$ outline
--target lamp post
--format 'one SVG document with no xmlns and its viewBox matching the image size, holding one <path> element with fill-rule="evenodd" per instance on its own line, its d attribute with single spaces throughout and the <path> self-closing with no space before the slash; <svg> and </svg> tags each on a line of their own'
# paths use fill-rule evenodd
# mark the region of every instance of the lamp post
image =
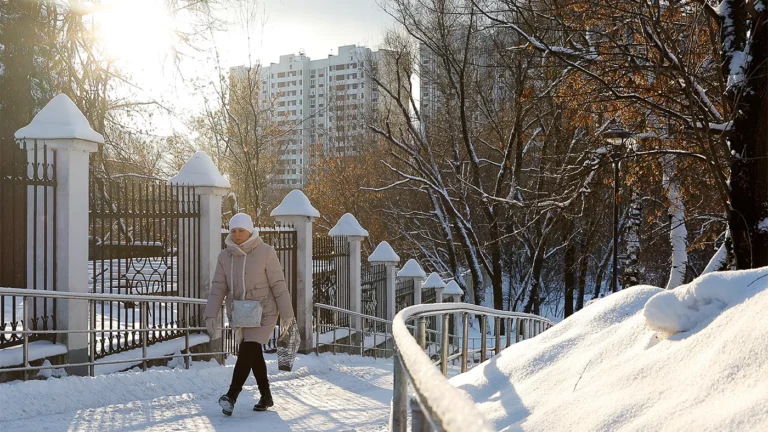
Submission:
<svg viewBox="0 0 768 432">
<path fill-rule="evenodd" d="M 627 139 L 633 135 L 630 132 L 623 128 L 620 122 L 613 120 L 603 132 L 602 135 L 612 146 L 611 156 L 614 166 L 614 193 L 613 226 L 613 255 L 611 288 L 611 292 L 617 292 L 618 263 L 618 215 L 619 177 L 619 166 L 620 160 L 617 154 L 619 150 L 624 148 Z"/>
</svg>

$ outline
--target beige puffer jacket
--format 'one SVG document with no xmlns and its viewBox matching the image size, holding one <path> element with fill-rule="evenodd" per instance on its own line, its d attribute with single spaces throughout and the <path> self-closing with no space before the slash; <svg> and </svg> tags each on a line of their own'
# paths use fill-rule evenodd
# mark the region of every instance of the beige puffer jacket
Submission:
<svg viewBox="0 0 768 432">
<path fill-rule="evenodd" d="M 222 301 L 226 300 L 227 315 L 231 322 L 233 298 L 241 300 L 245 289 L 245 300 L 259 300 L 263 307 L 261 327 L 243 328 L 239 333 L 242 340 L 263 343 L 268 343 L 278 319 L 278 313 L 283 320 L 288 320 L 294 317 L 291 295 L 286 285 L 283 270 L 273 247 L 263 242 L 255 230 L 250 238 L 238 246 L 232 240 L 229 234 L 225 240 L 227 247 L 219 255 L 216 270 L 211 285 L 211 289 L 204 314 L 205 318 L 217 318 Z"/>
</svg>

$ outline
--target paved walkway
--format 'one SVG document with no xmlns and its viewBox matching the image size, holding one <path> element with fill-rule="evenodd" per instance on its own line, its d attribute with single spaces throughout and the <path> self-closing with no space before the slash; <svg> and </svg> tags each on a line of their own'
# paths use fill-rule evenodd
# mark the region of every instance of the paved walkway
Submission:
<svg viewBox="0 0 768 432">
<path fill-rule="evenodd" d="M 231 417 L 223 416 L 216 400 L 227 389 L 233 366 L 197 364 L 191 370 L 159 368 L 143 373 L 127 373 L 99 376 L 95 378 L 69 377 L 22 383 L 0 384 L 0 406 L 4 407 L 0 420 L 3 431 L 84 431 L 89 430 L 110 431 L 123 430 L 192 431 L 383 431 L 387 429 L 392 386 L 392 361 L 370 359 L 344 355 L 300 356 L 293 373 L 277 372 L 276 357 L 267 356 L 276 408 L 266 412 L 253 412 L 252 407 L 259 398 L 254 379 L 250 377 Z M 67 393 L 69 387 L 69 400 L 63 401 Z"/>
</svg>

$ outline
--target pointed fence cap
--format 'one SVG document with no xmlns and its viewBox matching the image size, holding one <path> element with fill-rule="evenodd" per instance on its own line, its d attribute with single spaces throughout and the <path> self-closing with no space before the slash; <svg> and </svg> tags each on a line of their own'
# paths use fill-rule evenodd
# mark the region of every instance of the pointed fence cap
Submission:
<svg viewBox="0 0 768 432">
<path fill-rule="evenodd" d="M 409 278 L 425 278 L 426 274 L 424 271 L 415 259 L 409 259 L 402 268 L 397 274 L 398 277 Z"/>
<path fill-rule="evenodd" d="M 436 272 L 432 272 L 422 286 L 422 289 L 437 288 L 442 288 L 447 287 L 445 283 Z"/>
<path fill-rule="evenodd" d="M 368 237 L 369 235 L 368 231 L 363 228 L 351 213 L 347 213 L 342 216 L 334 227 L 329 231 L 328 235 L 333 237 L 342 236 L 351 236 Z"/>
<path fill-rule="evenodd" d="M 443 292 L 443 295 L 463 295 L 463 291 L 455 280 L 452 280 L 447 283 Z"/>
<path fill-rule="evenodd" d="M 394 249 L 390 246 L 388 242 L 382 241 L 377 247 L 371 255 L 369 256 L 368 261 L 372 263 L 399 263 L 400 257 L 395 253 Z"/>
<path fill-rule="evenodd" d="M 222 176 L 208 154 L 202 151 L 197 151 L 184 165 L 176 176 L 167 181 L 169 185 L 180 185 L 203 186 L 226 188 L 231 188 L 230 182 Z"/>
<path fill-rule="evenodd" d="M 103 144 L 104 140 L 103 136 L 92 129 L 87 119 L 67 95 L 59 94 L 50 101 L 33 119 L 30 124 L 16 131 L 15 135 L 16 139 L 74 139 Z"/>
<path fill-rule="evenodd" d="M 279 216 L 291 216 L 320 217 L 319 211 L 312 206 L 309 200 L 301 190 L 294 189 L 285 196 L 280 205 L 269 214 L 274 217 Z"/>
</svg>

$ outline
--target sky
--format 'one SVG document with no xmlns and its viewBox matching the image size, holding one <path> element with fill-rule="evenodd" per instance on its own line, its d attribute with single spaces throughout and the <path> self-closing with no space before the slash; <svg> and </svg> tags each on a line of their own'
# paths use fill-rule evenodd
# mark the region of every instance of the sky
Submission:
<svg viewBox="0 0 768 432">
<path fill-rule="evenodd" d="M 314 59 L 337 53 L 337 46 L 356 44 L 376 49 L 382 42 L 386 31 L 396 26 L 393 19 L 382 10 L 378 0 L 264 0 L 260 1 L 230 0 L 229 7 L 218 11 L 216 18 L 224 22 L 222 30 L 207 34 L 195 42 L 196 50 L 184 49 L 186 54 L 179 64 L 171 55 L 173 45 L 182 46 L 171 30 L 185 26 L 185 17 L 170 18 L 164 8 L 165 0 L 105 0 L 101 3 L 110 7 L 94 16 L 98 31 L 107 50 L 114 58 L 121 71 L 129 75 L 134 85 L 120 90 L 131 93 L 135 98 L 157 100 L 172 112 L 153 117 L 151 126 L 159 136 L 184 128 L 185 117 L 203 109 L 204 99 L 200 84 L 204 87 L 217 78 L 219 64 L 224 73 L 232 66 L 278 62 L 280 55 L 297 53 L 301 50 Z M 256 19 L 249 24 L 243 17 L 250 11 Z"/>
</svg>

